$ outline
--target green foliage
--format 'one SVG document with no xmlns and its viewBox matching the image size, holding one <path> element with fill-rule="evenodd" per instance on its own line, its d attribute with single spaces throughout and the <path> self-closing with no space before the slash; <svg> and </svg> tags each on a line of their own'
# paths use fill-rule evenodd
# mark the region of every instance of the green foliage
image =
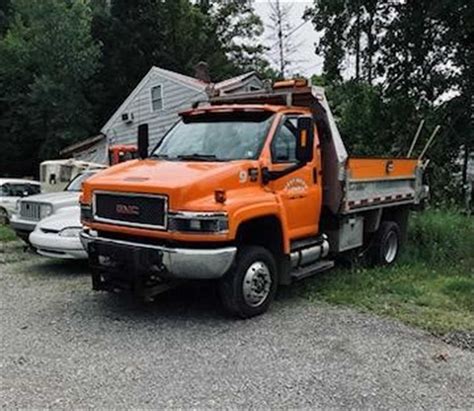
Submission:
<svg viewBox="0 0 474 411">
<path fill-rule="evenodd" d="M 80 0 L 68 2 L 61 2 L 53 0 L 14 0 L 12 3 L 13 19 L 5 36 L 0 42 L 0 77 L 1 131 L 0 135 L 2 148 L 0 164 L 15 163 L 22 165 L 21 170 L 24 174 L 35 174 L 33 167 L 39 160 L 56 156 L 60 148 L 80 137 L 86 136 L 93 128 L 91 108 L 86 95 L 86 91 L 90 85 L 89 81 L 97 68 L 100 50 L 90 34 L 91 13 L 88 2 Z"/>
<path fill-rule="evenodd" d="M 331 303 L 352 305 L 362 309 L 397 318 L 405 322 L 422 327 L 434 333 L 444 333 L 457 330 L 474 330 L 474 224 L 472 219 L 453 211 L 430 210 L 413 216 L 409 230 L 409 239 L 398 265 L 388 268 L 368 268 L 337 269 L 321 277 L 315 278 L 307 282 L 303 291 L 304 295 L 312 300 L 324 300 Z"/>
<path fill-rule="evenodd" d="M 153 65 L 193 76 L 194 68 L 199 61 L 208 61 L 212 81 L 218 81 L 253 69 L 265 74 L 270 73 L 268 64 L 263 57 L 265 49 L 257 40 L 263 30 L 262 22 L 254 13 L 250 3 L 235 0 L 226 2 L 177 0 L 10 0 L 0 3 L 0 141 L 2 148 L 0 155 L 0 174 L 37 175 L 40 160 L 56 157 L 60 149 L 71 143 L 89 136 L 97 131 Z"/>
<path fill-rule="evenodd" d="M 17 238 L 14 231 L 7 226 L 1 225 L 0 226 L 0 242 L 8 242 L 16 240 Z"/>
<path fill-rule="evenodd" d="M 324 72 L 321 78 L 328 89 L 327 94 L 340 121 L 341 131 L 353 154 L 406 155 L 412 139 L 421 120 L 425 119 L 425 125 L 415 153 L 417 155 L 436 126 L 441 125 L 441 130 L 426 156 L 431 160 L 427 173 L 434 201 L 439 204 L 461 201 L 467 166 L 458 162 L 461 148 L 472 151 L 473 131 L 474 49 L 471 44 L 474 33 L 474 2 L 467 0 L 428 0 L 397 2 L 386 0 L 314 0 L 313 7 L 308 10 L 307 15 L 322 34 L 315 51 L 324 57 Z M 356 62 L 352 80 L 342 81 L 343 63 L 349 59 Z"/>
</svg>

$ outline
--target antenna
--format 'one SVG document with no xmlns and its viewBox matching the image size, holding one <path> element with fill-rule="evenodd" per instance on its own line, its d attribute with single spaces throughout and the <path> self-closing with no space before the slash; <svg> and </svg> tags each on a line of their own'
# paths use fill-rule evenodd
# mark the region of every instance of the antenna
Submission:
<svg viewBox="0 0 474 411">
<path fill-rule="evenodd" d="M 438 132 L 441 127 L 440 125 L 437 125 L 430 137 L 423 149 L 421 153 L 418 158 L 418 160 L 421 160 L 425 154 L 427 150 L 431 144 L 434 138 Z"/>
<path fill-rule="evenodd" d="M 418 139 L 424 124 L 425 120 L 423 120 L 425 119 L 421 120 L 416 133 L 414 137 L 411 145 L 409 150 L 407 154 L 407 158 L 411 157 L 411 155 Z"/>
</svg>

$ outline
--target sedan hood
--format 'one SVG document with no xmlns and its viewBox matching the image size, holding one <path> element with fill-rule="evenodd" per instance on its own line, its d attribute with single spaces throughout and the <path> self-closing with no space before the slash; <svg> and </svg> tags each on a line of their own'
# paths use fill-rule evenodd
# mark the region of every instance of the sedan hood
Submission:
<svg viewBox="0 0 474 411">
<path fill-rule="evenodd" d="M 81 227 L 80 218 L 80 206 L 74 206 L 72 207 L 65 207 L 63 208 L 55 214 L 40 221 L 37 226 L 37 229 L 43 229 L 50 230 L 59 231 L 67 227 Z"/>
</svg>

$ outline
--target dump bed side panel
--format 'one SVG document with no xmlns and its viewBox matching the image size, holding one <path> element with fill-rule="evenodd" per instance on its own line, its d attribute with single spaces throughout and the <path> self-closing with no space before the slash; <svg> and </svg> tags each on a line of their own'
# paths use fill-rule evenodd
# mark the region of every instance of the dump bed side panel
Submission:
<svg viewBox="0 0 474 411">
<path fill-rule="evenodd" d="M 384 206 L 388 206 L 408 204 L 416 204 L 422 196 L 421 169 L 417 159 L 378 158 L 349 158 L 346 165 L 346 171 L 345 192 L 341 212 L 347 213 Z"/>
<path fill-rule="evenodd" d="M 349 172 L 352 179 L 360 180 L 365 179 L 381 179 L 398 177 L 414 177 L 418 161 L 414 159 L 384 158 L 364 158 L 350 157 L 347 164 L 347 169 Z"/>
</svg>

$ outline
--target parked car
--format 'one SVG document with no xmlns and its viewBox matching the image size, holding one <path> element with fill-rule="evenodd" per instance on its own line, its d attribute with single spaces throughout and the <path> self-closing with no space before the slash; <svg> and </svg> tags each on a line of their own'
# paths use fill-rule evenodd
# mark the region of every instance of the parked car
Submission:
<svg viewBox="0 0 474 411">
<path fill-rule="evenodd" d="M 35 230 L 29 235 L 29 241 L 37 253 L 46 257 L 68 259 L 87 259 L 87 253 L 81 243 L 79 235 L 82 229 L 80 221 L 80 206 L 75 206 L 62 208 L 55 214 L 42 220 L 36 225 Z"/>
<path fill-rule="evenodd" d="M 39 221 L 57 213 L 59 209 L 77 205 L 81 191 L 82 184 L 87 178 L 101 170 L 87 170 L 77 175 L 68 185 L 64 191 L 52 193 L 45 193 L 18 200 L 15 212 L 12 216 L 10 222 L 11 227 L 15 230 L 16 234 L 27 243 L 29 242 L 29 236 L 34 230 Z"/>
<path fill-rule="evenodd" d="M 25 179 L 0 178 L 0 225 L 8 223 L 15 209 L 16 203 L 20 198 L 41 193 L 41 186 L 39 182 Z"/>
</svg>

